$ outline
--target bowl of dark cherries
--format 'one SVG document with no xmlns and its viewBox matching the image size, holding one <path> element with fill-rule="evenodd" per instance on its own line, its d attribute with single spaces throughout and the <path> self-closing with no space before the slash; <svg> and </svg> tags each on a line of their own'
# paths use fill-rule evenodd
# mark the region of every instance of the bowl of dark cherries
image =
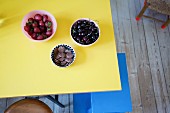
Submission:
<svg viewBox="0 0 170 113">
<path fill-rule="evenodd" d="M 61 45 L 56 45 L 58 46 L 54 47 L 51 53 L 51 57 L 53 64 L 54 64 L 59 67 L 67 67 L 71 65 L 74 61 L 76 57 L 76 55 L 74 50 L 71 46 L 64 44 L 59 44 Z"/>
<path fill-rule="evenodd" d="M 77 45 L 82 46 L 84 47 L 94 45 L 92 44 L 96 43 L 99 38 L 100 34 L 100 30 L 98 24 L 94 21 L 87 18 L 82 18 L 80 19 L 79 19 L 73 23 L 73 25 L 71 27 L 71 35 L 72 39 Z"/>
<path fill-rule="evenodd" d="M 35 10 L 29 13 L 23 18 L 22 23 L 22 30 L 26 37 L 27 37 L 33 41 L 36 42 L 43 42 L 48 40 L 52 38 L 56 31 L 57 27 L 57 23 L 55 17 L 50 13 L 46 11 L 42 10 Z"/>
</svg>

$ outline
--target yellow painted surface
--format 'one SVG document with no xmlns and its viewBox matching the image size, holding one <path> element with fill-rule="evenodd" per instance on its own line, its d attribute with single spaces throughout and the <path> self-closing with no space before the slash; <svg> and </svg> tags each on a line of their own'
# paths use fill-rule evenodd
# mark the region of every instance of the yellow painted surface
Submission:
<svg viewBox="0 0 170 113">
<path fill-rule="evenodd" d="M 7 0 L 1 0 L 0 3 L 0 97 L 28 96 L 29 95 L 57 94 L 84 92 L 114 90 L 120 90 L 121 88 L 118 67 L 116 49 L 110 6 L 110 0 L 54 0 L 56 1 L 43 0 L 39 1 L 39 0 L 34 1 L 26 0 L 13 0 L 15 1 Z M 21 23 L 22 19 L 26 14 L 33 10 L 46 10 L 54 15 L 57 21 L 58 25 L 57 31 L 53 38 L 46 42 L 41 43 L 33 42 L 26 38 L 22 32 L 21 27 Z M 99 41 L 94 45 L 90 47 L 80 47 L 75 44 L 71 39 L 70 34 L 70 27 L 74 21 L 79 18 L 89 18 L 98 22 L 101 31 L 101 35 Z M 59 68 L 53 65 L 50 58 L 51 51 L 53 47 L 59 44 L 63 44 L 63 43 L 71 46 L 75 49 L 76 55 L 76 59 L 73 65 L 65 69 Z"/>
</svg>

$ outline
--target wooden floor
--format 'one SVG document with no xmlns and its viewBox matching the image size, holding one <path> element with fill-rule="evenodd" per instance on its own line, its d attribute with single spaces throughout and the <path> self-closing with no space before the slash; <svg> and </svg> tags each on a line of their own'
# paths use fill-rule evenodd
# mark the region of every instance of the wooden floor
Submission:
<svg viewBox="0 0 170 113">
<path fill-rule="evenodd" d="M 131 90 L 131 94 L 133 105 L 133 113 L 170 113 L 170 27 L 164 30 L 161 29 L 161 24 L 163 23 L 156 22 L 152 20 L 146 19 L 145 18 L 138 22 L 135 21 L 135 17 L 140 10 L 143 5 L 144 0 L 111 0 L 112 12 L 113 20 L 114 24 L 115 34 L 117 45 L 117 51 L 126 53 L 128 68 L 130 86 Z M 73 113 L 73 101 L 72 95 L 60 95 L 59 100 L 64 104 L 68 106 L 64 109 L 58 107 L 51 102 L 44 98 L 41 100 L 48 104 L 55 113 Z M 14 102 L 22 98 L 9 98 L 5 99 L 0 99 L 0 113 L 3 113 L 4 109 L 5 109 Z M 149 10 L 145 13 L 147 14 L 155 16 L 164 20 L 166 19 L 165 16 L 159 14 L 155 12 Z"/>
</svg>

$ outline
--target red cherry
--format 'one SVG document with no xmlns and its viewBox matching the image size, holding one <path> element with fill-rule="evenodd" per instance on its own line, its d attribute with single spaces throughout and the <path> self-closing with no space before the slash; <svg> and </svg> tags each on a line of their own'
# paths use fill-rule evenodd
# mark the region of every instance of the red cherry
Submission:
<svg viewBox="0 0 170 113">
<path fill-rule="evenodd" d="M 50 28 L 52 26 L 52 22 L 50 21 L 46 21 L 45 24 L 46 27 Z"/>
<path fill-rule="evenodd" d="M 48 36 L 44 33 L 42 33 L 42 35 L 44 39 L 48 38 Z"/>
<path fill-rule="evenodd" d="M 42 26 L 44 26 L 44 22 L 43 21 L 39 21 L 39 25 Z"/>
<path fill-rule="evenodd" d="M 29 21 L 28 23 L 27 21 L 26 26 L 31 26 L 32 25 Z"/>
<path fill-rule="evenodd" d="M 37 37 L 36 33 L 34 33 L 30 36 L 34 39 L 38 38 Z"/>
<path fill-rule="evenodd" d="M 42 16 L 40 14 L 36 14 L 34 17 L 34 19 L 38 21 L 42 20 Z"/>
<path fill-rule="evenodd" d="M 42 26 L 38 27 L 40 28 L 41 32 L 45 32 L 46 31 L 46 27 Z"/>
<path fill-rule="evenodd" d="M 36 33 L 40 32 L 40 30 L 37 26 L 36 28 L 35 26 L 34 31 Z"/>
<path fill-rule="evenodd" d="M 33 18 L 29 18 L 28 21 L 29 22 L 33 23 L 34 21 L 34 19 Z"/>
<path fill-rule="evenodd" d="M 48 16 L 47 15 L 43 15 L 43 22 L 46 22 L 48 20 Z"/>
<path fill-rule="evenodd" d="M 52 34 L 52 32 L 48 31 L 46 33 L 47 36 L 51 36 Z"/>
<path fill-rule="evenodd" d="M 48 31 L 52 32 L 52 28 L 47 28 L 47 32 Z"/>
<path fill-rule="evenodd" d="M 24 30 L 28 32 L 30 31 L 30 26 L 24 26 Z"/>
<path fill-rule="evenodd" d="M 30 30 L 28 33 L 30 35 L 34 34 L 32 33 L 34 32 Z"/>
<path fill-rule="evenodd" d="M 33 27 L 37 27 L 38 25 L 38 24 L 35 20 L 34 23 L 32 25 Z"/>
<path fill-rule="evenodd" d="M 43 36 L 41 35 L 40 34 L 37 38 L 37 40 L 43 40 Z"/>
</svg>

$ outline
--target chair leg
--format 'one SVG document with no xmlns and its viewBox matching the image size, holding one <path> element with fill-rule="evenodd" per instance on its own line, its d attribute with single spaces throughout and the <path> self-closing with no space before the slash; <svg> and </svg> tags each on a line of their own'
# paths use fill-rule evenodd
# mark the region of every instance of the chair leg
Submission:
<svg viewBox="0 0 170 113">
<path fill-rule="evenodd" d="M 141 18 L 148 7 L 149 6 L 146 2 L 146 0 L 142 9 L 138 15 L 136 17 L 136 21 L 139 21 L 140 19 Z"/>
<path fill-rule="evenodd" d="M 160 27 L 163 29 L 165 29 L 168 25 L 169 23 L 170 25 L 170 19 L 168 15 L 167 21 Z"/>
</svg>

